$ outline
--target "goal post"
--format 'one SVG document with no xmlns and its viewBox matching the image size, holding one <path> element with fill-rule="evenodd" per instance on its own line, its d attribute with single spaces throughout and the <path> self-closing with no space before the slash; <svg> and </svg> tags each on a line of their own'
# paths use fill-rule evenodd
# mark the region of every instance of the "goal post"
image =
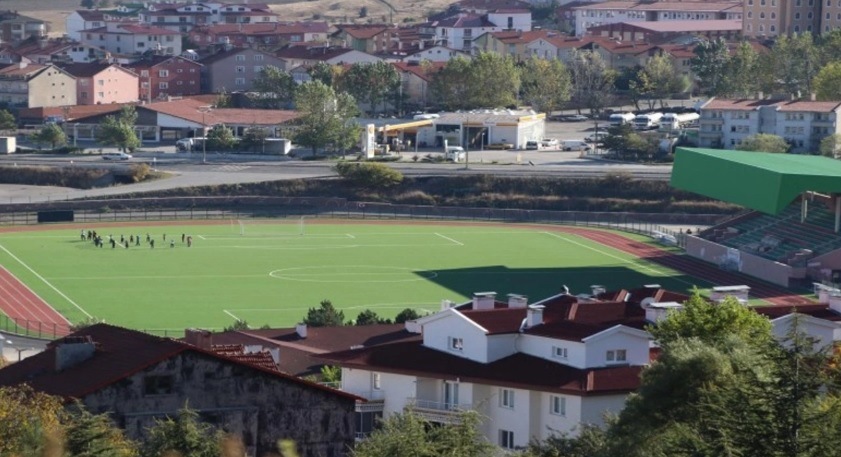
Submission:
<svg viewBox="0 0 841 457">
<path fill-rule="evenodd" d="M 295 216 L 283 219 L 231 219 L 230 224 L 230 233 L 246 237 L 277 237 L 302 236 L 306 234 L 306 216 Z"/>
</svg>

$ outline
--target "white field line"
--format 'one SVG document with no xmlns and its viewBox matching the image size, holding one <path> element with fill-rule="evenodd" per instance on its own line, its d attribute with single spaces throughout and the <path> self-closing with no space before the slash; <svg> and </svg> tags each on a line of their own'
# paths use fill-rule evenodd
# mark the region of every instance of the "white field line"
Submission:
<svg viewBox="0 0 841 457">
<path fill-rule="evenodd" d="M 240 319 L 236 316 L 227 310 L 223 309 L 222 311 L 228 315 L 230 316 L 237 321 L 241 321 L 241 319 Z"/>
<path fill-rule="evenodd" d="M 346 234 L 348 238 L 353 239 L 357 238 L 356 237 L 349 233 L 347 234 Z"/>
<path fill-rule="evenodd" d="M 79 305 L 65 294 L 53 285 L 23 261 L 12 253 L 4 246 L 0 245 L 0 249 L 6 252 L 10 256 L 33 274 L 62 297 L 89 318 L 93 319 L 93 316 L 86 311 Z"/>
<path fill-rule="evenodd" d="M 418 308 L 421 306 L 430 306 L 437 307 L 438 303 L 375 303 L 373 304 L 364 304 L 349 306 L 342 306 L 341 309 L 362 309 L 366 308 L 389 309 L 403 309 L 409 307 L 429 311 L 425 308 Z M 283 312 L 291 310 L 307 310 L 312 308 L 312 306 L 290 307 L 284 307 L 280 308 L 257 308 L 235 309 L 229 311 L 246 312 Z M 227 310 L 223 310 L 229 315 L 236 319 L 236 317 Z"/>
<path fill-rule="evenodd" d="M 643 269 L 661 275 L 669 275 L 669 272 L 656 269 L 644 263 L 642 259 L 634 260 L 625 259 L 607 252 L 595 248 L 584 244 L 561 236 L 555 233 L 549 232 L 543 232 L 543 233 L 570 243 L 590 250 L 611 258 L 621 261 L 621 262 L 639 266 Z M 672 278 L 675 280 L 693 287 L 695 285 L 677 278 Z"/>
<path fill-rule="evenodd" d="M 463 246 L 464 246 L 464 244 L 454 239 L 436 232 L 435 235 L 458 245 Z"/>
<path fill-rule="evenodd" d="M 162 280 L 178 280 L 193 279 L 216 278 L 222 279 L 233 278 L 260 278 L 265 277 L 265 274 L 252 274 L 250 275 L 162 275 L 158 276 L 154 275 L 147 275 L 127 276 L 123 275 L 117 276 L 90 276 L 78 277 L 74 276 L 52 277 L 49 279 L 56 280 L 134 280 L 138 279 L 143 280 L 149 279 Z"/>
<path fill-rule="evenodd" d="M 203 240 L 207 240 L 206 239 L 203 235 L 197 235 L 197 237 Z"/>
</svg>

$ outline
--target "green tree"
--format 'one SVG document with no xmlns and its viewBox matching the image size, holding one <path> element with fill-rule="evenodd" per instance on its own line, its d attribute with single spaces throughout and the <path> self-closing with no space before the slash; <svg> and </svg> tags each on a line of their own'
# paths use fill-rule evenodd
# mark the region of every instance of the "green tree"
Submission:
<svg viewBox="0 0 841 457">
<path fill-rule="evenodd" d="M 122 430 L 118 428 L 106 414 L 94 415 L 87 411 L 83 405 L 77 403 L 72 410 L 72 414 L 66 429 L 65 450 L 68 455 L 75 457 L 134 457 L 138 455 L 138 450 L 135 443 L 126 438 Z"/>
<path fill-rule="evenodd" d="M 689 78 L 677 71 L 669 57 L 662 53 L 651 57 L 640 71 L 638 78 L 642 87 L 645 89 L 639 92 L 646 95 L 651 99 L 658 100 L 663 108 L 663 100 L 670 97 L 674 94 L 686 92 L 690 86 Z M 653 109 L 653 103 L 649 106 Z"/>
<path fill-rule="evenodd" d="M 200 421 L 197 412 L 186 407 L 178 411 L 176 418 L 169 417 L 156 421 L 154 425 L 147 430 L 147 437 L 143 444 L 142 455 L 150 457 L 161 457 L 175 455 L 183 457 L 219 457 L 221 449 L 220 444 L 223 437 L 222 433 L 211 426 Z"/>
<path fill-rule="evenodd" d="M 360 127 L 355 123 L 355 117 L 359 112 L 354 98 L 348 94 L 342 93 L 337 94 L 332 88 L 319 81 L 310 81 L 299 86 L 295 98 L 297 108 L 301 115 L 298 120 L 298 129 L 295 135 L 295 142 L 311 148 L 314 154 L 320 149 L 330 145 L 343 150 L 358 140 Z"/>
<path fill-rule="evenodd" d="M 730 296 L 718 305 L 707 301 L 696 289 L 690 299 L 683 303 L 683 309 L 670 313 L 667 318 L 646 329 L 661 346 L 666 347 L 680 340 L 694 338 L 708 345 L 717 345 L 725 339 L 735 335 L 745 341 L 752 342 L 763 346 L 770 343 L 770 337 L 771 323 L 767 318 L 755 312 L 750 308 L 743 305 Z"/>
<path fill-rule="evenodd" d="M 593 51 L 585 51 L 573 50 L 569 56 L 569 68 L 573 87 L 571 100 L 580 108 L 586 108 L 594 113 L 598 113 L 610 102 L 612 95 L 612 88 L 617 75 L 615 71 L 611 70 L 599 54 Z"/>
<path fill-rule="evenodd" d="M 747 42 L 742 42 L 735 50 L 728 60 L 725 69 L 725 89 L 729 97 L 747 97 L 754 93 L 758 90 L 759 86 L 757 79 L 759 57 L 755 49 Z"/>
<path fill-rule="evenodd" d="M 302 322 L 311 327 L 324 327 L 343 326 L 345 322 L 345 317 L 343 311 L 336 309 L 330 300 L 321 300 L 319 308 L 310 308 Z"/>
<path fill-rule="evenodd" d="M 342 67 L 329 64 L 328 63 L 319 61 L 310 67 L 307 72 L 313 81 L 320 81 L 325 85 L 335 89 L 342 76 Z"/>
<path fill-rule="evenodd" d="M 213 126 L 207 135 L 207 147 L 212 150 L 217 151 L 226 151 L 234 149 L 237 143 L 237 139 L 234 137 L 232 129 L 224 125 L 219 124 Z"/>
<path fill-rule="evenodd" d="M 96 138 L 99 143 L 109 146 L 119 147 L 121 151 L 133 150 L 140 146 L 140 140 L 135 131 L 135 125 L 137 118 L 137 114 L 133 105 L 126 105 L 121 110 L 120 114 L 116 116 L 111 115 L 106 117 L 99 125 L 96 132 Z"/>
<path fill-rule="evenodd" d="M 392 322 L 388 319 L 379 317 L 377 313 L 368 309 L 360 312 L 355 321 L 355 326 L 360 326 L 380 324 L 389 324 Z"/>
<path fill-rule="evenodd" d="M 259 107 L 269 109 L 280 109 L 288 107 L 294 99 L 296 84 L 290 74 L 277 67 L 269 65 L 264 68 L 253 81 L 253 90 L 256 94 L 254 100 Z"/>
<path fill-rule="evenodd" d="M 6 110 L 0 110 L 0 131 L 13 131 L 17 129 L 17 122 L 13 114 Z"/>
<path fill-rule="evenodd" d="M 395 319 L 395 323 L 402 324 L 406 322 L 406 321 L 415 320 L 421 317 L 419 313 L 415 309 L 411 308 L 406 308 L 398 313 Z"/>
<path fill-rule="evenodd" d="M 539 112 L 550 113 L 563 107 L 564 103 L 570 99 L 571 83 L 569 72 L 560 60 L 554 59 L 550 60 L 542 59 L 532 56 L 524 64 L 521 70 L 522 88 L 522 99 L 524 103 L 529 105 Z"/>
<path fill-rule="evenodd" d="M 826 65 L 832 62 L 841 61 L 841 29 L 833 29 L 832 31 L 820 34 L 818 43 L 821 65 Z"/>
<path fill-rule="evenodd" d="M 339 162 L 334 168 L 338 175 L 358 187 L 375 190 L 378 189 L 383 189 L 396 186 L 402 182 L 403 178 L 403 174 L 383 163 L 361 163 Z"/>
<path fill-rule="evenodd" d="M 743 140 L 738 144 L 736 149 L 744 151 L 764 152 L 773 153 L 785 153 L 789 150 L 790 146 L 783 138 L 772 134 L 760 134 L 762 133 L 749 136 Z"/>
<path fill-rule="evenodd" d="M 820 69 L 819 64 L 820 56 L 811 34 L 807 32 L 803 34 L 782 35 L 777 38 L 770 52 L 764 53 L 760 56 L 760 77 L 764 74 L 765 78 L 764 90 L 771 92 L 783 92 L 787 94 L 807 94 L 811 92 L 812 82 Z"/>
<path fill-rule="evenodd" d="M 470 72 L 469 77 L 470 84 L 468 90 L 470 108 L 501 108 L 516 105 L 521 83 L 520 73 L 512 57 L 490 52 L 480 52 L 470 60 L 469 65 Z"/>
<path fill-rule="evenodd" d="M 367 104 L 372 112 L 377 113 L 377 106 L 393 99 L 400 88 L 401 80 L 394 66 L 384 61 L 372 63 L 355 63 L 343 73 L 341 78 L 343 90 L 350 94 L 360 103 Z"/>
<path fill-rule="evenodd" d="M 342 377 L 341 376 L 342 372 L 341 367 L 337 366 L 327 365 L 321 366 L 321 381 L 327 383 L 336 383 L 341 382 Z"/>
<path fill-rule="evenodd" d="M 0 435 L 0 455 L 9 456 L 43 455 L 44 446 L 50 439 L 59 441 L 62 434 L 62 424 L 66 419 L 66 412 L 61 398 L 48 395 L 35 391 L 26 384 L 13 387 L 0 387 Z"/>
<path fill-rule="evenodd" d="M 713 96 L 717 96 L 727 93 L 729 89 L 727 86 L 727 68 L 730 59 L 727 41 L 722 37 L 711 41 L 702 41 L 695 47 L 694 51 L 695 57 L 690 59 L 690 66 L 694 74 L 701 83 L 701 88 L 704 93 Z"/>
<path fill-rule="evenodd" d="M 841 99 L 841 61 L 836 61 L 828 64 L 821 69 L 815 77 L 812 84 L 818 100 L 837 100 Z"/>
<path fill-rule="evenodd" d="M 62 128 L 56 124 L 50 124 L 41 128 L 38 133 L 35 134 L 32 139 L 37 144 L 49 144 L 51 149 L 55 149 L 56 147 L 65 145 L 67 142 L 67 138 Z"/>
<path fill-rule="evenodd" d="M 214 100 L 213 108 L 231 108 L 233 104 L 230 96 L 227 91 L 223 88 L 217 95 L 215 102 Z"/>
<path fill-rule="evenodd" d="M 841 134 L 834 134 L 826 136 L 822 139 L 819 148 L 819 153 L 823 156 L 834 158 L 841 158 Z"/>
<path fill-rule="evenodd" d="M 579 435 L 574 437 L 562 434 L 551 436 L 543 441 L 532 441 L 524 452 L 517 454 L 517 457 L 595 457 L 603 455 L 607 447 L 607 439 L 605 431 L 601 428 L 589 424 L 585 424 L 580 427 Z"/>
<path fill-rule="evenodd" d="M 465 109 L 471 107 L 470 94 L 470 87 L 473 82 L 471 71 L 471 64 L 469 60 L 461 56 L 457 57 L 448 61 L 446 65 L 436 72 L 432 73 L 431 79 L 428 85 L 430 97 L 436 104 L 448 110 Z"/>
<path fill-rule="evenodd" d="M 255 126 L 257 125 L 252 125 L 244 131 L 241 140 L 241 145 L 243 149 L 261 152 L 264 152 L 265 142 L 268 137 L 268 132 L 266 128 Z"/>
</svg>

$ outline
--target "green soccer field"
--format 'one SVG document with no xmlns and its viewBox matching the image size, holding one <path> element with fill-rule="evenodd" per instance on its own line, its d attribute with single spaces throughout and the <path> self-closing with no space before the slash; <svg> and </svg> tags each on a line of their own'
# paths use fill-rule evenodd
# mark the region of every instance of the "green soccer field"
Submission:
<svg viewBox="0 0 841 457">
<path fill-rule="evenodd" d="M 435 225 L 337 223 L 291 220 L 284 222 L 227 222 L 210 225 L 131 226 L 97 228 L 100 234 L 117 238 L 141 235 L 141 245 L 128 248 L 94 247 L 93 243 L 80 240 L 81 224 L 72 230 L 45 230 L 0 234 L 0 263 L 73 323 L 90 315 L 113 324 L 139 329 L 180 331 L 187 327 L 217 329 L 243 319 L 251 325 L 291 326 L 323 299 L 330 299 L 351 320 L 366 307 L 387 318 L 408 307 L 424 312 L 438 311 L 442 299 L 462 301 L 479 291 L 495 291 L 502 297 L 509 293 L 527 294 L 532 302 L 559 292 L 564 284 L 574 293 L 588 292 L 591 284 L 601 284 L 610 289 L 657 283 L 674 290 L 687 290 L 708 284 L 571 234 L 533 227 L 486 225 L 463 226 Z M 182 233 L 193 237 L 192 248 L 181 242 Z M 145 241 L 147 233 L 157 241 L 153 250 Z"/>
</svg>

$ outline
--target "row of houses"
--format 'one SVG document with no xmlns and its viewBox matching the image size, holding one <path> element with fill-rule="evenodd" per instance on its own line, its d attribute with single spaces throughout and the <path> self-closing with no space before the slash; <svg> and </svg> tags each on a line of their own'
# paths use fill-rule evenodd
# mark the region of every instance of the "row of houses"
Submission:
<svg viewBox="0 0 841 457">
<path fill-rule="evenodd" d="M 378 419 L 410 409 L 431 422 L 446 425 L 458 420 L 459 411 L 476 410 L 483 419 L 479 430 L 491 442 L 506 450 L 524 447 L 530 440 L 580 432 L 581 424 L 603 424 L 604 413 L 621 411 L 628 396 L 640 386 L 640 372 L 660 353 L 645 328 L 673 312 L 679 312 L 688 296 L 653 285 L 607 292 L 600 285 L 583 294 L 573 295 L 566 291 L 530 304 L 526 296 L 512 294 L 501 300 L 492 292 L 477 293 L 466 304 L 443 303 L 440 311 L 406 324 L 310 328 L 302 323 L 293 328 L 228 331 L 219 334 L 189 329 L 178 342 L 104 324 L 94 325 L 51 344 L 46 351 L 0 370 L 0 386 L 28 383 L 37 390 L 69 399 L 77 398 L 94 412 L 108 412 L 132 437 L 139 438 L 154 419 L 172 413 L 187 402 L 206 419 L 243 438 L 250 455 L 268 450 L 278 438 L 294 438 L 305 455 L 344 455 L 353 440 L 367 436 L 376 426 Z M 819 347 L 829 347 L 841 339 L 841 301 L 829 291 L 820 292 L 820 303 L 790 307 L 762 306 L 753 309 L 771 319 L 774 336 L 783 337 L 796 320 L 799 330 L 815 338 Z M 318 373 L 324 364 L 341 366 L 342 382 L 325 387 L 300 379 Z M 722 287 L 723 293 L 747 299 L 748 287 Z"/>
</svg>

